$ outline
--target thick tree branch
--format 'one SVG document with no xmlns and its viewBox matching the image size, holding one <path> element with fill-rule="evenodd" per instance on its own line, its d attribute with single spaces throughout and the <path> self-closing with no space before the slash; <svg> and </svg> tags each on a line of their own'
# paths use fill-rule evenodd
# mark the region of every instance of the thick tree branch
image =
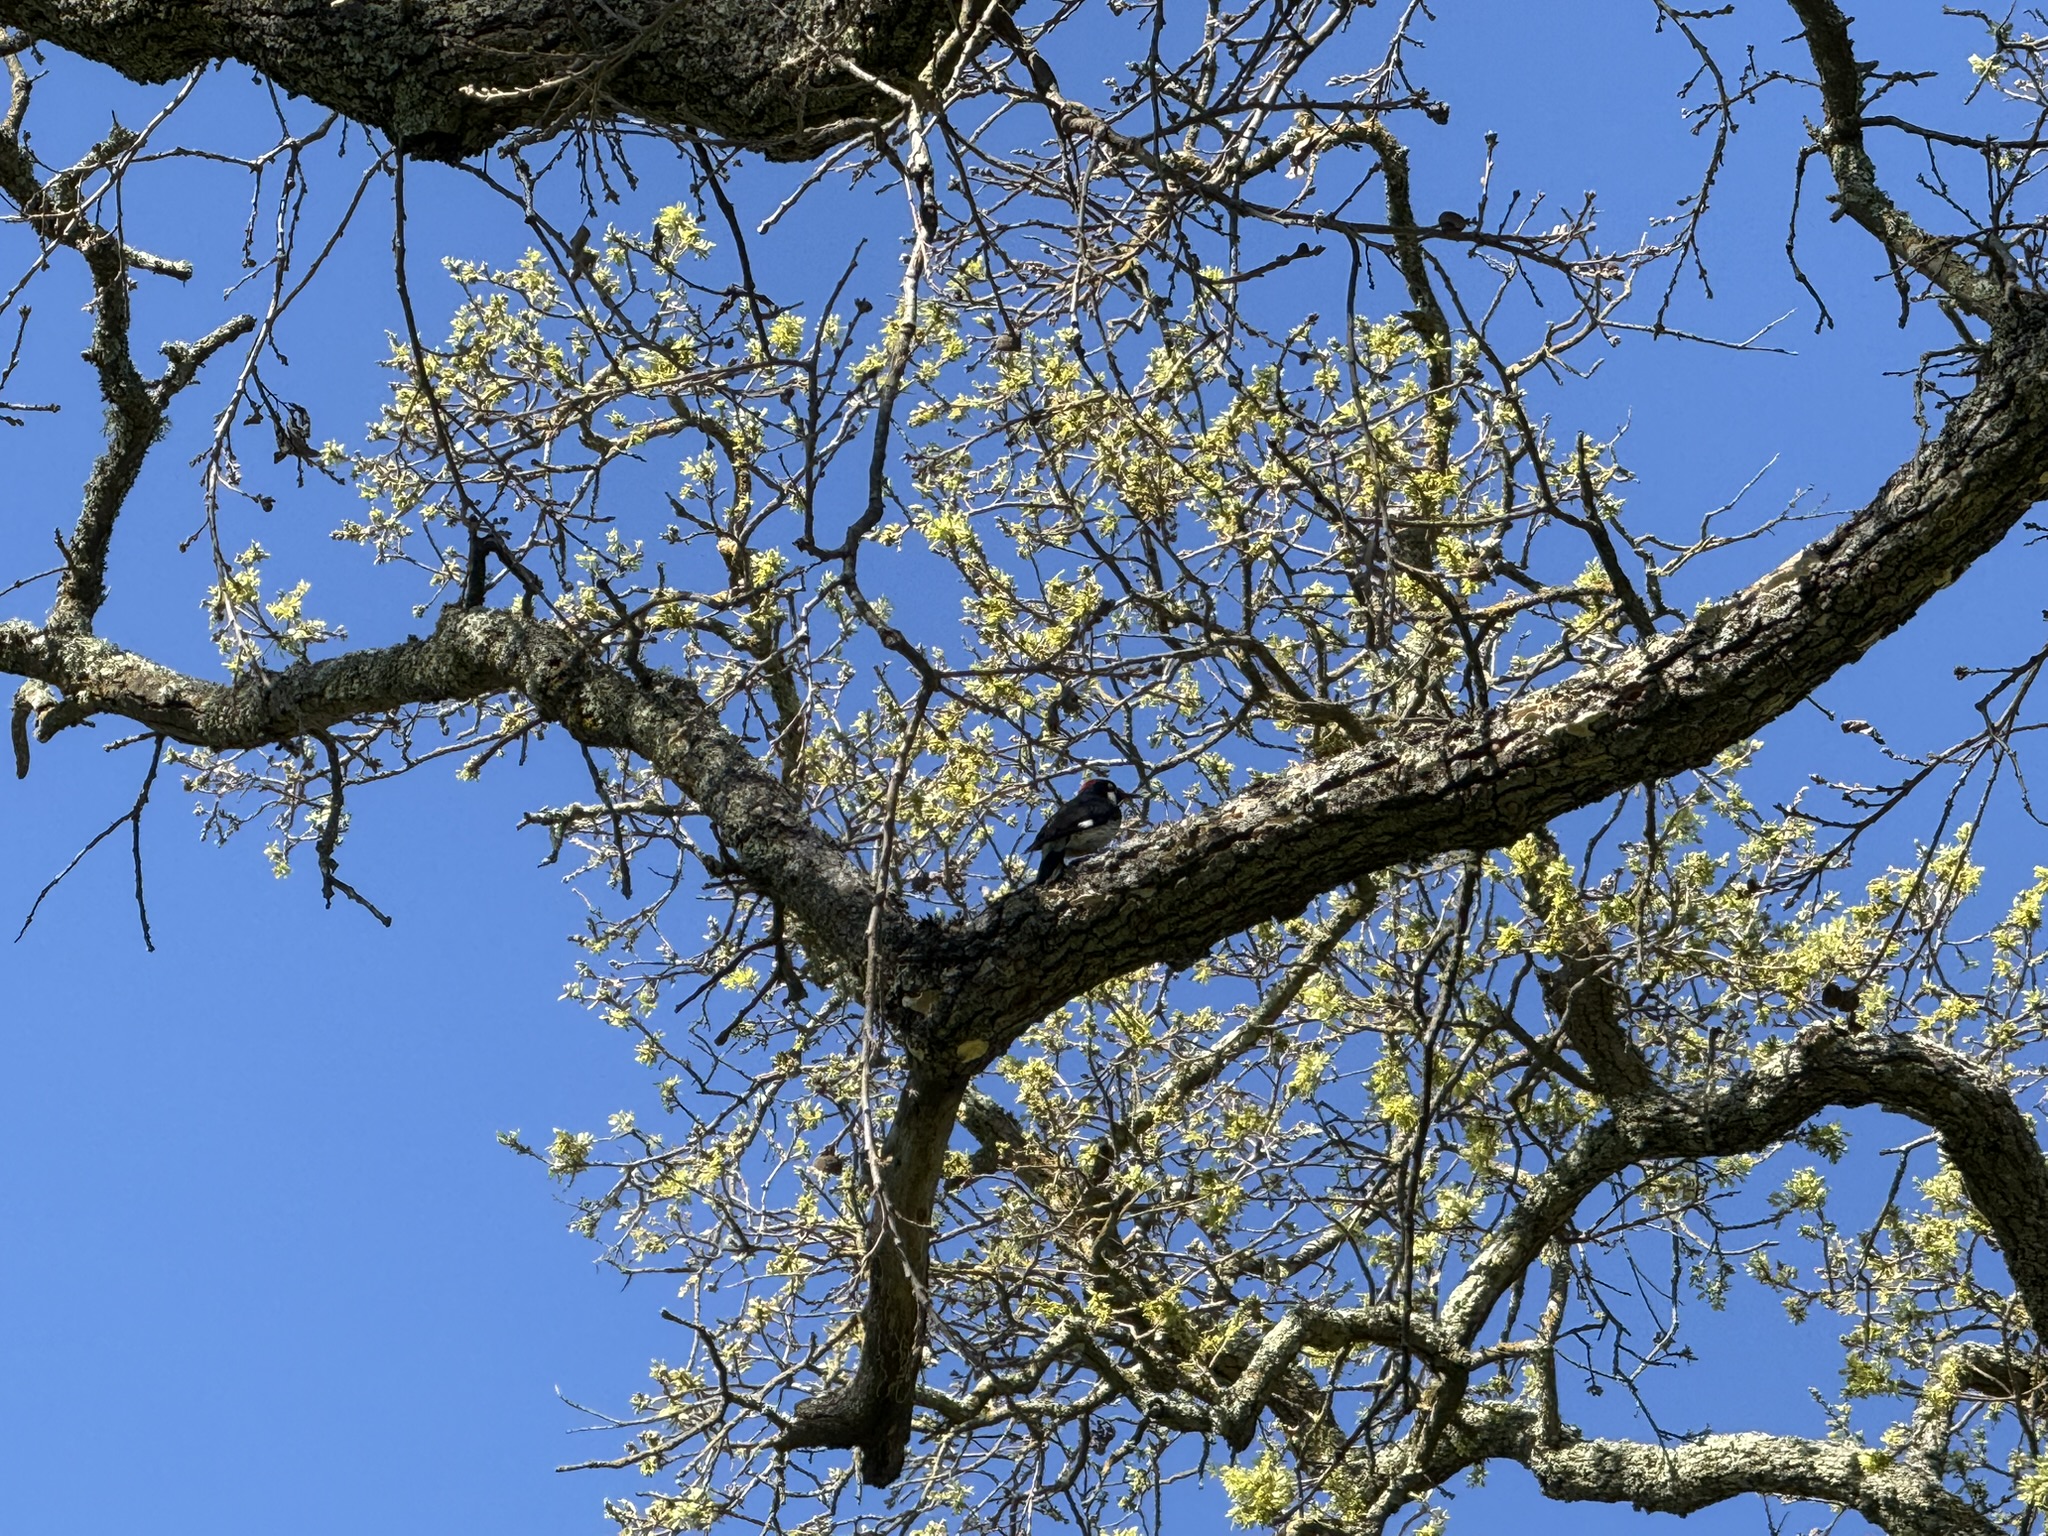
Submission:
<svg viewBox="0 0 2048 1536">
<path fill-rule="evenodd" d="M 1125 841 L 1058 887 L 1022 890 L 949 928 L 917 938 L 897 979 L 904 991 L 946 1000 L 906 1041 L 915 1054 L 971 1072 L 992 1061 L 1029 1022 L 1087 989 L 1150 964 L 1187 965 L 1224 937 L 1271 918 L 1295 916 L 1323 892 L 1392 866 L 1463 848 L 1499 847 L 1563 814 L 1634 785 L 1693 769 L 1762 728 L 1902 624 L 1995 544 L 2048 488 L 2048 328 L 2030 306 L 1993 335 L 1976 390 L 1956 406 L 1940 433 L 1891 477 L 1868 507 L 1727 602 L 1706 605 L 1682 630 L 1637 644 L 1614 661 L 1502 709 L 1443 723 L 1411 723 L 1397 739 L 1301 766 L 1256 785 L 1211 811 Z"/>
<path fill-rule="evenodd" d="M 1580 1202 L 1604 1181 L 1630 1166 L 1659 1161 L 1703 1159 L 1765 1150 L 1825 1109 L 1877 1105 L 1935 1130 L 1944 1156 L 1962 1173 L 1969 1197 L 1990 1226 L 2020 1296 L 2036 1320 L 2048 1309 L 2048 1169 L 2029 1120 L 1993 1075 L 1948 1047 L 1909 1037 L 1868 1037 L 1829 1026 L 1809 1030 L 1736 1083 L 1692 1095 L 1655 1094 L 1618 1102 L 1610 1118 L 1586 1132 L 1547 1171 L 1527 1185 L 1441 1310 L 1443 1325 L 1468 1346 L 1478 1337 L 1497 1303 L 1569 1222 Z"/>
<path fill-rule="evenodd" d="M 957 69 L 959 50 L 943 46 L 955 30 L 972 35 L 983 6 L 957 6 L 949 0 L 798 0 L 770 6 L 727 0 L 443 0 L 433 4 L 298 3 L 294 0 L 0 0 L 0 22 L 107 65 L 136 81 L 157 83 L 230 58 L 251 65 L 287 89 L 380 129 L 416 158 L 452 160 L 483 150 L 516 130 L 616 114 L 703 129 L 775 158 L 804 159 L 895 116 L 896 105 L 875 80 L 911 86 L 935 64 Z"/>
<path fill-rule="evenodd" d="M 884 1487 L 899 1477 L 904 1464 L 922 1364 L 929 1310 L 926 1292 L 935 1197 L 949 1138 L 964 1088 L 960 1084 L 913 1070 L 885 1143 L 868 1270 L 868 1293 L 862 1315 L 862 1349 L 855 1375 L 843 1385 L 819 1394 L 800 1406 L 795 1421 L 778 1442 L 781 1449 L 850 1448 L 859 1450 L 864 1481 Z"/>
<path fill-rule="evenodd" d="M 1350 1308 L 1305 1304 L 1294 1307 L 1259 1340 L 1214 1415 L 1216 1432 L 1235 1449 L 1242 1450 L 1251 1442 L 1253 1426 L 1277 1382 L 1296 1365 L 1302 1349 L 1331 1351 L 1365 1344 L 1414 1354 L 1440 1373 L 1467 1373 L 1488 1359 L 1463 1347 L 1432 1317 L 1392 1302 Z"/>
<path fill-rule="evenodd" d="M 1541 1350 L 1542 1338 L 1478 1348 L 1495 1308 L 1601 1184 L 1632 1166 L 1761 1152 L 1825 1109 L 1876 1105 L 1934 1129 L 1944 1156 L 1962 1173 L 1970 1198 L 1990 1226 L 2021 1297 L 2034 1317 L 2048 1304 L 2048 1168 L 2029 1121 L 1994 1076 L 1948 1047 L 1908 1037 L 1870 1038 L 1827 1026 L 1812 1030 L 1733 1085 L 1691 1095 L 1653 1094 L 1624 1101 L 1524 1188 L 1438 1314 L 1428 1308 L 1296 1306 L 1263 1333 L 1215 1415 L 1216 1431 L 1241 1449 L 1275 1385 L 1306 1350 L 1364 1344 L 1403 1349 L 1454 1382 L 1489 1360 Z M 2032 1389 L 2034 1369 L 1981 1345 L 1959 1354 L 1933 1391 L 2015 1394 Z M 1396 1477 L 1388 1484 L 1396 1504 L 1413 1492 Z"/>
<path fill-rule="evenodd" d="M 1262 1334 L 1214 1417 L 1217 1433 L 1241 1449 L 1275 1387 L 1305 1350 L 1333 1350 L 1352 1342 L 1405 1350 L 1456 1383 L 1482 1362 L 1542 1347 L 1541 1338 L 1481 1350 L 1476 1345 L 1501 1297 L 1516 1286 L 1593 1190 L 1631 1166 L 1762 1152 L 1825 1109 L 1875 1105 L 1930 1127 L 1991 1230 L 2030 1316 L 2048 1306 L 2048 1168 L 2030 1122 L 1991 1073 L 1947 1047 L 1908 1036 L 1873 1038 L 1827 1026 L 1809 1031 L 1741 1080 L 1698 1095 L 1656 1094 L 1625 1101 L 1524 1188 L 1436 1318 L 1393 1307 L 1295 1307 Z M 1443 1479 L 1431 1463 L 1440 1453 L 1452 1460 L 1443 1477 L 1488 1456 L 1509 1456 L 1539 1471 L 1528 1447 L 1473 1453 L 1466 1416 L 1448 1436 L 1417 1436 L 1411 1443 L 1411 1476 L 1389 1478 L 1383 1504 L 1390 1510 Z M 2032 1389 L 2033 1370 L 1978 1345 L 1932 1383 L 1934 1394 L 1996 1391 L 2008 1397 Z M 1579 1445 L 1561 1453 L 1560 1472 L 1633 1487 L 1609 1462 L 1586 1462 Z M 1680 1514 L 1730 1496 L 1706 1481 L 1688 1484 L 1697 1503 L 1639 1503 Z M 1864 1509 L 1866 1505 L 1837 1493 L 1803 1493 Z"/>
<path fill-rule="evenodd" d="M 1305 1350 L 1363 1343 L 1409 1351 L 1454 1383 L 1487 1360 L 1544 1350 L 1545 1338 L 1473 1349 L 1492 1309 L 1596 1186 L 1632 1163 L 1760 1151 L 1822 1108 L 1873 1103 L 1937 1128 L 1945 1154 L 1963 1170 L 1971 1195 L 1992 1225 L 2031 1310 L 2048 1278 L 2048 1232 L 2040 1202 L 2048 1198 L 2048 1172 L 2026 1120 L 1995 1082 L 1953 1051 L 1912 1040 L 1875 1041 L 1820 1031 L 1741 1085 L 1687 1102 L 1669 1098 L 1637 1103 L 1590 1133 L 1530 1189 L 1437 1318 L 1392 1307 L 1295 1307 L 1263 1335 L 1214 1417 L 1217 1434 L 1242 1449 L 1272 1389 Z M 1505 1456 L 1531 1467 L 1551 1497 L 1633 1502 L 1637 1507 L 1682 1514 L 1743 1492 L 1774 1492 L 1854 1507 L 1885 1529 L 1901 1533 L 1974 1527 L 1899 1523 L 1902 1508 L 1961 1510 L 1928 1465 L 1901 1473 L 1912 1489 L 1873 1480 L 1886 1461 L 1830 1463 L 1822 1481 L 1798 1481 L 1812 1471 L 1808 1441 L 1767 1446 L 1766 1484 L 1730 1484 L 1716 1456 L 1676 1462 L 1668 1452 L 1610 1442 L 1580 1443 L 1556 1427 L 1554 1402 L 1542 1400 L 1500 1422 L 1491 1409 L 1461 1410 L 1444 1435 L 1416 1434 L 1404 1452 L 1409 1465 L 1390 1469 L 1378 1507 L 1382 1518 L 1476 1461 Z M 1949 1408 L 1957 1391 L 2011 1396 L 2032 1388 L 2033 1369 L 1978 1345 L 1930 1378 L 1929 1400 L 1942 1410 L 1916 1437 L 1931 1447 L 1945 1436 Z M 1694 1442 L 1693 1449 L 1769 1438 L 1739 1435 Z M 1554 1389 L 1544 1368 L 1533 1379 L 1539 1399 Z M 1644 1457 L 1658 1463 L 1659 1479 L 1646 1482 Z"/>
<path fill-rule="evenodd" d="M 853 975 L 865 952 L 872 893 L 866 876 L 830 838 L 812 826 L 795 796 L 762 767 L 689 683 L 670 674 L 650 673 L 644 683 L 589 656 L 574 638 L 552 624 L 505 610 L 445 610 L 433 636 L 222 683 L 190 677 L 86 634 L 41 629 L 19 620 L 0 623 L 0 669 L 62 690 L 64 721 L 114 713 L 179 741 L 225 751 L 272 745 L 408 706 L 463 702 L 516 691 L 587 747 L 633 751 L 677 786 L 714 825 L 726 850 L 750 885 L 779 902 L 803 924 L 807 943 Z M 36 727 L 45 740 L 53 727 L 46 717 Z M 884 923 L 893 943 L 898 922 Z"/>
<path fill-rule="evenodd" d="M 1756 1433 L 1704 1436 L 1673 1446 L 1568 1438 L 1563 1445 L 1546 1446 L 1537 1411 L 1517 1404 L 1477 1409 L 1437 1451 L 1445 1478 L 1480 1460 L 1503 1459 L 1519 1462 L 1533 1473 L 1546 1496 L 1563 1501 L 1627 1503 L 1642 1511 L 1683 1515 L 1745 1494 L 1811 1500 L 1851 1509 L 1891 1536 L 1990 1536 L 2002 1528 L 1972 1508 L 1916 1462 L 1871 1454 L 1854 1445 Z M 1444 1481 L 1431 1467 L 1430 1487 Z"/>
</svg>

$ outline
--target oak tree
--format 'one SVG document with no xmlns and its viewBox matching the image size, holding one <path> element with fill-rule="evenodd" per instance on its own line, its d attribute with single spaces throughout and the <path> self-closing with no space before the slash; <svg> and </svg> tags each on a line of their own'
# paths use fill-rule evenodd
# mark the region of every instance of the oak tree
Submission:
<svg viewBox="0 0 2048 1536">
<path fill-rule="evenodd" d="M 2042 650 L 1990 673 L 1975 733 L 1840 791 L 1769 806 L 1744 793 L 1755 738 L 2005 540 L 2048 484 L 2048 331 L 2041 203 L 2048 44 L 2009 18 L 1960 15 L 1969 79 L 1867 54 L 1833 0 L 1695 10 L 1650 0 L 1700 152 L 1662 217 L 1616 235 L 1597 206 L 1497 186 L 1493 139 L 1439 137 L 1467 106 L 1424 49 L 1485 17 L 1333 0 L 1014 6 L 1001 0 L 398 0 L 0 0 L 10 92 L 0 145 L 15 299 L 83 280 L 86 309 L 27 307 L 1 384 L 17 444 L 41 431 L 43 336 L 83 350 L 105 429 L 49 572 L 22 571 L 0 638 L 18 772 L 49 772 L 91 720 L 121 728 L 143 759 L 139 819 L 162 767 L 226 836 L 255 825 L 332 900 L 383 914 L 345 875 L 346 831 L 383 779 L 445 763 L 472 777 L 545 752 L 585 765 L 590 795 L 529 816 L 591 903 L 571 990 L 633 1041 L 656 1094 L 607 1130 L 534 1145 L 622 1269 L 664 1277 L 675 1345 L 617 1425 L 650 1492 L 611 1506 L 623 1529 L 1153 1527 L 1167 1485 L 1215 1470 L 1233 1519 L 1303 1536 L 1441 1524 L 1447 1490 L 1496 1461 L 1526 1467 L 1546 1496 L 1684 1513 L 1746 1494 L 1846 1510 L 1895 1535 L 2033 1530 L 2047 1499 L 2036 1313 L 2048 1314 L 2048 1173 L 2038 1129 L 2045 875 L 1975 918 L 1986 814 L 2036 826 L 2014 780 Z M 1683 486 L 1631 491 L 1616 420 L 1580 415 L 1574 384 L 1616 345 L 1689 366 L 1731 137 L 1752 112 L 1791 98 L 1809 123 L 1778 169 L 1794 200 L 1783 277 L 1822 326 L 1835 274 L 1801 266 L 1800 236 L 1844 220 L 1916 329 L 1919 445 L 1860 506 L 1818 520 L 1692 513 Z M 1697 1427 L 1668 1405 L 1695 1315 L 1746 1287 L 1842 1340 L 1844 1379 L 1813 1437 Z M 388 351 L 374 420 L 317 433 L 292 336 L 333 252 L 390 239 Z M 214 233 L 127 214 L 198 159 L 244 177 L 206 221 L 235 232 L 242 271 L 204 330 L 169 337 L 151 317 L 170 284 L 221 285 Z M 1035 818 L 1091 775 L 1130 793 L 1119 841 L 1040 885 L 1022 854 Z M 1835 1114 L 1868 1105 L 1921 1128 L 1876 1163 L 1890 1191 L 1863 1222 L 1830 1206 L 1828 1163 L 1850 1150 Z M 331 559 L 374 566 L 325 617 L 326 566 L 273 574 L 257 530 L 348 493 Z M 37 113 L 113 79 L 169 83 L 164 110 L 56 155 Z M 124 629 L 120 575 L 199 589 L 218 668 Z M 231 151 L 184 133 L 230 62 L 265 81 L 271 114 Z M 114 567 L 144 485 L 191 508 L 185 563 Z M 462 197 L 518 223 L 511 247 L 422 250 L 420 200 Z M 1443 213 L 1414 192 L 1423 171 L 1470 194 Z M 189 476 L 158 473 L 168 437 L 195 452 Z M 1792 552 L 1763 576 L 1743 562 L 1770 537 Z"/>
</svg>

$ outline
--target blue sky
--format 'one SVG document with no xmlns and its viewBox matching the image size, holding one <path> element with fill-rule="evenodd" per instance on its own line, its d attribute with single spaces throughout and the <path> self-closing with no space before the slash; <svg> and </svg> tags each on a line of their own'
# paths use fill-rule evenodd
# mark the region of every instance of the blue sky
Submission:
<svg viewBox="0 0 2048 1536">
<path fill-rule="evenodd" d="M 591 1126 L 648 1096 L 624 1042 L 555 997 L 570 970 L 581 905 L 539 861 L 542 837 L 512 830 L 522 810 L 579 793 L 580 764 L 543 751 L 527 769 L 464 785 L 436 770 L 355 796 L 345 875 L 397 920 L 388 932 L 345 905 L 325 912 L 310 868 L 274 880 L 254 838 L 207 848 L 167 772 L 143 831 L 155 954 L 139 941 L 125 831 L 92 854 L 3 958 L 9 1007 L 0 1019 L 0 1121 L 14 1150 L 1 1194 L 0 1525 L 25 1532 L 130 1519 L 166 1536 L 288 1526 L 296 1532 L 488 1530 L 507 1536 L 604 1530 L 599 1500 L 635 1484 L 551 1467 L 615 1449 L 610 1434 L 577 1440 L 567 1398 L 616 1409 L 667 1345 L 657 1284 L 626 1289 L 599 1267 L 539 1171 L 495 1145 L 498 1130 Z M 1783 263 L 1784 223 L 1805 98 L 1783 91 L 1755 110 L 1735 144 L 1708 244 L 1718 302 L 1687 319 L 1736 337 L 1789 310 L 1775 337 L 1795 358 L 1635 343 L 1556 403 L 1560 430 L 1605 434 L 1626 419 L 1634 516 L 1682 528 L 1777 459 L 1753 495 L 1758 516 L 1808 486 L 1817 507 L 1854 508 L 1913 447 L 1907 369 L 1928 337 L 1896 330 L 1894 300 L 1864 236 L 1809 216 L 1801 244 L 1840 324 L 1822 335 Z M 1480 133 L 1502 133 L 1496 187 L 1598 188 L 1616 243 L 1683 189 L 1704 149 L 1677 121 L 1671 94 L 1689 66 L 1640 5 L 1533 6 L 1448 6 L 1417 71 L 1454 108 L 1451 126 L 1418 150 L 1418 208 L 1469 208 Z M 1950 668 L 2011 658 L 2033 645 L 2032 551 L 1988 561 L 1823 695 L 1830 708 L 1880 721 L 1896 741 L 1937 740 L 1966 697 Z M 210 408 L 198 390 L 123 525 L 103 632 L 199 668 L 212 665 L 197 606 L 210 575 L 175 547 L 199 521 L 187 458 Z M 0 924 L 11 933 L 43 884 L 132 799 L 144 765 L 137 752 L 102 753 L 105 731 L 69 733 L 0 791 Z M 389 301 L 388 218 L 375 203 L 285 341 L 319 436 L 356 441 L 379 396 Z M 70 524 L 98 412 L 78 390 L 76 288 L 62 271 L 40 296 L 27 378 L 68 377 L 65 414 L 6 431 L 11 496 L 0 530 L 7 579 L 43 567 L 51 528 Z M 139 191 L 127 212 L 141 243 L 203 263 L 189 294 L 149 281 L 137 295 L 139 343 L 196 332 L 218 315 L 241 219 L 234 173 L 194 165 L 155 201 Z M 1820 1420 L 1779 1364 L 1833 1355 L 1824 1333 L 1797 1334 L 1760 1308 L 1707 1335 L 1727 1352 L 1698 1375 L 1699 1424 L 1817 1433 Z M 248 529 L 289 569 L 301 561 L 362 643 L 426 626 L 325 539 L 353 496 L 315 483 Z M 414 269 L 430 336 L 447 313 L 429 259 L 443 250 L 510 259 L 518 233 L 457 171 L 414 170 Z M 1956 100 L 1973 30 L 1915 5 L 1862 22 L 1863 53 L 1946 71 L 1915 103 L 1929 117 Z M 1462 1529 L 1605 1532 L 1656 1524 L 1627 1511 L 1542 1506 L 1504 1469 L 1454 1505 Z M 1808 710 L 1773 731 L 1756 782 L 1788 793 L 1809 771 L 1846 772 L 1863 747 Z M 103 76 L 58 71 L 32 119 L 53 161 L 105 121 Z M 231 70 L 204 84 L 192 129 L 222 133 L 263 98 Z M 1757 548 L 1714 568 L 1723 589 L 1783 556 Z M 1755 1530 L 1750 1506 L 1694 1517 L 1690 1531 Z M 361 139 L 315 189 L 330 198 L 367 162 Z M 2002 847 L 1990 886 L 2040 861 L 2039 849 Z M 5 599 L 7 614 L 41 617 L 46 587 Z M 1888 46 L 1881 24 L 1934 39 L 1915 54 Z M 1753 30 L 1774 44 L 1793 23 L 1766 7 Z M 788 261 L 793 272 L 834 234 L 824 225 Z M 0 261 L 20 262 L 20 231 L 0 232 Z M 1859 1136 L 1898 1139 L 1874 1117 L 1856 1118 Z M 127 121 L 152 95 L 119 87 Z"/>
</svg>

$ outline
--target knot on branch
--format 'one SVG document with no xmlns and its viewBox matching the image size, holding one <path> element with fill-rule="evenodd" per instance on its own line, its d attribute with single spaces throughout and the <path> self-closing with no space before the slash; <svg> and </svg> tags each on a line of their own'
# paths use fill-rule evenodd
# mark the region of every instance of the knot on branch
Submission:
<svg viewBox="0 0 2048 1536">
<path fill-rule="evenodd" d="M 859 1453 L 862 1480 L 873 1487 L 888 1487 L 902 1474 L 911 1428 L 912 1392 L 885 1393 L 867 1363 L 874 1355 L 865 1351 L 862 1366 L 850 1383 L 822 1393 L 798 1406 L 791 1424 L 775 1442 L 777 1450 L 846 1449 Z"/>
<path fill-rule="evenodd" d="M 38 680 L 30 679 L 23 682 L 16 691 L 11 716 L 11 734 L 17 779 L 26 779 L 30 768 L 29 722 L 32 715 L 36 720 L 38 739 L 48 740 L 41 728 L 46 718 L 60 703 L 60 697 L 56 690 Z"/>
</svg>

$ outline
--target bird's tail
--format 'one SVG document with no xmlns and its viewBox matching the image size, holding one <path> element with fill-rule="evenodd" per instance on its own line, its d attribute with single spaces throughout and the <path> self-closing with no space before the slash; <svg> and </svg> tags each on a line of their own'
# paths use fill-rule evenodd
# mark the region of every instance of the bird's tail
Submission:
<svg viewBox="0 0 2048 1536">
<path fill-rule="evenodd" d="M 1044 854 L 1036 878 L 1036 883 L 1046 883 L 1059 873 L 1065 865 L 1062 851 L 1056 848 L 1048 848 Z"/>
</svg>

